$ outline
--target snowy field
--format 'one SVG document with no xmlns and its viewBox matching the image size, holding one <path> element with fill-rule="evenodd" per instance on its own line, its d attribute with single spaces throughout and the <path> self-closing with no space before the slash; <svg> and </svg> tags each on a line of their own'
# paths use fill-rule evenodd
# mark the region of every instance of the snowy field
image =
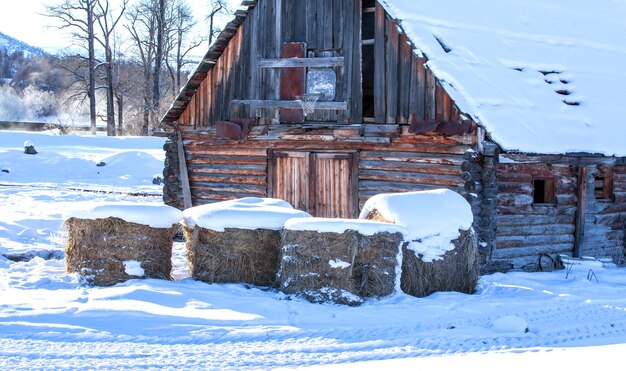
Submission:
<svg viewBox="0 0 626 371">
<path fill-rule="evenodd" d="M 153 176 L 161 172 L 163 158 L 162 139 L 61 136 L 0 131 L 0 277 L 0 370 L 32 369 L 262 369 L 303 367 L 376 369 L 451 370 L 457 369 L 520 370 L 557 368 L 568 370 L 620 367 L 626 347 L 626 270 L 591 266 L 575 268 L 569 272 L 495 274 L 481 278 L 477 294 L 439 293 L 421 299 L 400 295 L 354 307 L 312 304 L 271 290 L 241 285 L 210 285 L 188 279 L 183 243 L 175 243 L 173 282 L 154 280 L 134 280 L 108 288 L 85 287 L 76 276 L 64 274 L 62 212 L 105 202 L 160 204 L 160 186 L 152 185 Z M 21 153 L 26 140 L 32 141 L 40 154 L 32 156 Z M 15 262 L 2 256 L 35 256 L 29 261 Z"/>
</svg>

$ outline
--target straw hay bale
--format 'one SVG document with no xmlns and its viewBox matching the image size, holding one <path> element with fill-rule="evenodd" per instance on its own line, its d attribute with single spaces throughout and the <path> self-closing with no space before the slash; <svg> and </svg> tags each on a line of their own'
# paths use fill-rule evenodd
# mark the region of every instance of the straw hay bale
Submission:
<svg viewBox="0 0 626 371">
<path fill-rule="evenodd" d="M 339 304 L 358 305 L 368 298 L 378 298 L 392 294 L 395 290 L 399 247 L 403 237 L 401 233 L 382 232 L 367 236 L 353 230 L 347 230 L 342 233 L 287 229 L 283 231 L 280 268 L 278 273 L 279 287 L 285 293 L 299 295 L 312 302 L 333 302 Z"/>
<path fill-rule="evenodd" d="M 472 228 L 468 230 L 459 230 L 460 236 L 451 242 L 455 247 L 443 255 L 442 259 L 425 262 L 412 250 L 405 245 L 403 249 L 401 284 L 402 291 L 412 296 L 423 297 L 439 291 L 456 291 L 466 293 L 471 293 L 475 292 L 479 276 L 478 248 L 476 236 Z M 388 222 L 378 210 L 373 210 L 368 214 L 367 219 L 382 222 Z"/>
<path fill-rule="evenodd" d="M 68 273 L 80 273 L 88 283 L 99 286 L 110 286 L 137 277 L 127 274 L 124 262 L 131 261 L 141 262 L 141 267 L 144 271 L 143 278 L 171 279 L 171 271 L 172 237 L 176 227 L 166 228 L 156 228 L 123 220 L 118 218 L 111 217 L 100 219 L 93 219 L 70 218 L 64 223 L 68 229 L 68 239 L 65 247 L 66 269 Z"/>
<path fill-rule="evenodd" d="M 194 279 L 212 283 L 247 283 L 260 286 L 274 286 L 276 279 L 280 246 L 280 230 L 225 228 L 223 232 L 216 231 L 196 226 L 192 228 L 185 226 L 184 231 L 191 275 Z"/>
<path fill-rule="evenodd" d="M 466 231 L 460 231 L 460 237 L 452 242 L 455 248 L 445 253 L 442 259 L 425 262 L 411 250 L 405 247 L 403 251 L 403 257 L 401 281 L 401 289 L 407 294 L 418 297 L 427 296 L 435 292 L 446 291 L 455 291 L 469 294 L 474 293 L 479 277 L 479 271 L 477 241 L 475 232 L 471 229 Z"/>
</svg>

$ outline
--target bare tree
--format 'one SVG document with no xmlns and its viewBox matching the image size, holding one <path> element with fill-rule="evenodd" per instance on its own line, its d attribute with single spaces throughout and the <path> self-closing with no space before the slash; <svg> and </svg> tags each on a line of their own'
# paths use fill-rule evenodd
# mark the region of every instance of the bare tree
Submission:
<svg viewBox="0 0 626 371">
<path fill-rule="evenodd" d="M 196 26 L 197 22 L 189 5 L 185 0 L 177 0 L 172 7 L 169 25 L 170 23 L 167 45 L 167 58 L 164 59 L 169 73 L 173 88 L 174 95 L 181 89 L 182 70 L 188 64 L 193 62 L 186 59 L 189 52 L 202 44 L 206 40 L 200 36 L 190 40 L 191 33 Z"/>
<path fill-rule="evenodd" d="M 149 129 L 151 112 L 155 109 L 152 105 L 153 90 L 152 85 L 154 83 L 152 66 L 155 60 L 157 24 L 157 10 L 155 0 L 139 0 L 130 10 L 127 15 L 128 23 L 126 27 L 129 32 L 134 45 L 135 52 L 139 58 L 139 62 L 142 67 L 143 77 L 142 81 L 143 99 L 143 116 L 141 133 L 147 136 Z"/>
<path fill-rule="evenodd" d="M 126 9 L 129 0 L 122 0 L 118 14 L 114 15 L 110 7 L 109 0 L 97 0 L 96 6 L 98 13 L 96 19 L 101 34 L 94 36 L 105 52 L 105 61 L 103 64 L 105 71 L 105 79 L 106 83 L 104 87 L 106 91 L 107 103 L 106 115 L 107 129 L 107 135 L 112 136 L 116 135 L 115 116 L 115 107 L 114 76 L 113 74 L 114 66 L 112 42 L 114 32 Z"/>
<path fill-rule="evenodd" d="M 209 35 L 208 39 L 209 45 L 211 45 L 215 36 L 221 31 L 215 27 L 215 18 L 220 15 L 227 14 L 230 12 L 228 5 L 228 0 L 209 0 L 210 6 L 210 10 L 207 18 L 209 22 Z"/>
<path fill-rule="evenodd" d="M 162 67 L 165 54 L 166 30 L 166 0 L 157 0 L 156 25 L 156 39 L 153 76 L 153 95 L 152 99 L 153 111 L 153 124 L 155 128 L 158 124 L 160 107 L 161 93 L 161 79 Z"/>
<path fill-rule="evenodd" d="M 95 21 L 95 8 L 98 0 L 63 0 L 61 3 L 47 7 L 46 15 L 55 18 L 60 22 L 58 28 L 71 30 L 74 37 L 80 45 L 86 48 L 88 54 L 86 58 L 88 64 L 87 89 L 86 93 L 89 100 L 89 109 L 91 133 L 96 135 L 96 72 L 95 39 L 94 29 Z"/>
</svg>

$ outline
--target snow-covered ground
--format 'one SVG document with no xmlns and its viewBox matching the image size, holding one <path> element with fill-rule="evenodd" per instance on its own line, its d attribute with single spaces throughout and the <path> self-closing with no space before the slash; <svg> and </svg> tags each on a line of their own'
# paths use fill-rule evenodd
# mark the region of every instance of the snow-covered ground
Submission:
<svg viewBox="0 0 626 371">
<path fill-rule="evenodd" d="M 421 299 L 400 295 L 354 307 L 312 304 L 272 290 L 241 285 L 210 285 L 188 279 L 183 243 L 175 243 L 174 274 L 177 281 L 135 280 L 107 288 L 84 287 L 76 276 L 64 274 L 64 260 L 39 258 L 17 263 L 0 256 L 0 370 L 33 369 L 117 369 L 138 368 L 161 369 L 249 368 L 260 369 L 308 366 L 327 368 L 446 370 L 450 369 L 515 370 L 558 368 L 570 371 L 621 365 L 626 341 L 626 269 L 605 269 L 594 265 L 577 267 L 569 272 L 496 274 L 482 277 L 477 294 L 439 293 Z M 107 202 L 160 204 L 160 186 L 151 185 L 153 176 L 159 172 L 164 157 L 161 138 L 103 138 L 0 132 L 0 170 L 10 170 L 0 173 L 0 255 L 25 254 L 61 257 L 65 236 L 61 216 L 66 210 Z M 32 140 L 40 154 L 33 156 L 20 153 L 25 140 Z M 108 165 L 96 167 L 101 160 Z"/>
</svg>

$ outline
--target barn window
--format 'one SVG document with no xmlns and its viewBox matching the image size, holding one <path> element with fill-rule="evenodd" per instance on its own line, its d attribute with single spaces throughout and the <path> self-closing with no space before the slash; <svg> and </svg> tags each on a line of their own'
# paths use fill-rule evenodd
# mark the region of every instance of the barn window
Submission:
<svg viewBox="0 0 626 371">
<path fill-rule="evenodd" d="M 594 191 L 595 199 L 598 200 L 609 201 L 613 200 L 613 180 L 611 176 L 594 176 Z"/>
<path fill-rule="evenodd" d="M 539 179 L 533 179 L 533 204 L 555 204 L 555 179 L 550 179 L 541 178 Z"/>
<path fill-rule="evenodd" d="M 320 94 L 319 101 L 334 101 L 336 96 L 337 74 L 332 68 L 312 68 L 307 71 L 306 92 L 308 94 Z"/>
</svg>

